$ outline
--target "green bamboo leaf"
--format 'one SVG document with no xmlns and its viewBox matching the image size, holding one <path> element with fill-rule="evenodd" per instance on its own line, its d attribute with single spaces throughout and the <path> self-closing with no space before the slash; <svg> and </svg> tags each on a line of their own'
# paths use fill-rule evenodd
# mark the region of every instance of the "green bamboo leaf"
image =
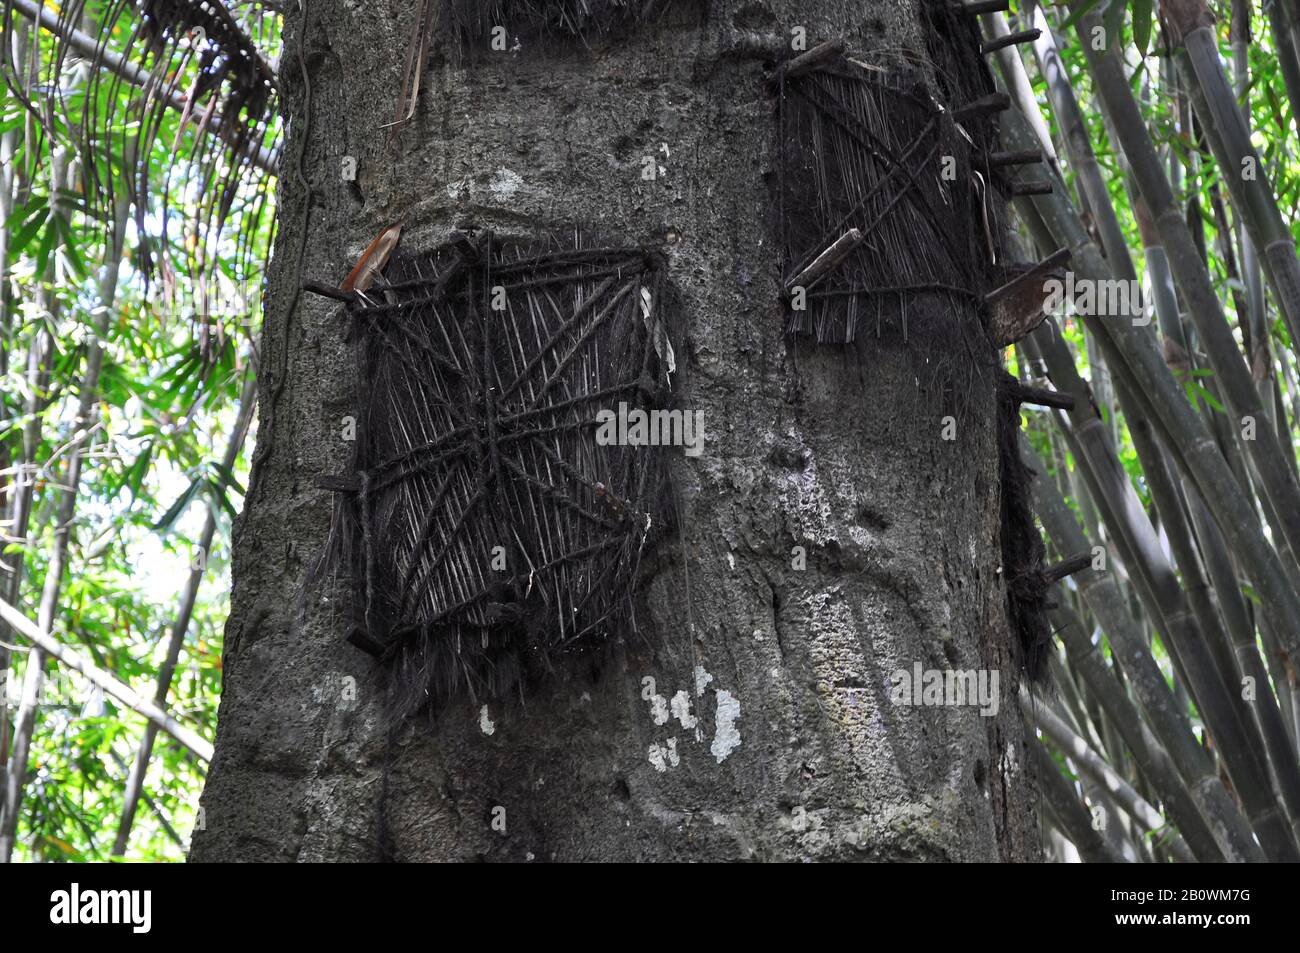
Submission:
<svg viewBox="0 0 1300 953">
<path fill-rule="evenodd" d="M 30 206 L 21 213 L 23 223 L 18 227 L 9 244 L 9 253 L 14 256 L 20 254 L 46 222 L 47 211 L 42 198 L 35 207 Z M 10 223 L 16 223 L 20 213 L 16 213 L 10 218 Z M 13 225 L 9 225 L 10 230 L 14 231 Z"/>
<path fill-rule="evenodd" d="M 1123 36 L 1124 16 L 1126 9 L 1123 0 L 1110 0 L 1102 18 L 1106 33 L 1108 43 L 1117 43 L 1121 41 Z"/>
<path fill-rule="evenodd" d="M 1188 381 L 1188 387 L 1190 392 L 1189 397 L 1192 395 L 1198 396 L 1217 412 L 1222 413 L 1226 413 L 1224 406 L 1211 392 L 1202 385 L 1193 381 Z"/>
<path fill-rule="evenodd" d="M 206 480 L 208 495 L 216 507 L 225 512 L 232 521 L 237 515 L 237 510 L 233 504 L 220 481 L 210 479 Z"/>
<path fill-rule="evenodd" d="M 88 270 L 83 260 L 77 250 L 77 243 L 72 231 L 70 221 L 62 216 L 56 216 L 54 220 L 58 231 L 63 241 L 62 249 L 72 271 L 79 279 L 84 280 L 88 277 Z"/>
<path fill-rule="evenodd" d="M 213 460 L 211 464 L 213 468 L 221 478 L 220 485 L 225 488 L 234 488 L 241 496 L 247 493 L 236 477 L 232 470 L 225 466 L 222 462 Z"/>
<path fill-rule="evenodd" d="M 79 212 L 85 214 L 89 212 L 83 195 L 79 192 L 64 188 L 60 188 L 53 191 L 58 200 L 58 205 L 64 213 Z"/>
<path fill-rule="evenodd" d="M 1275 89 L 1270 84 L 1264 84 L 1263 89 L 1277 129 L 1282 131 L 1284 140 L 1286 135 L 1287 123 L 1281 102 Z"/>
<path fill-rule="evenodd" d="M 138 498 L 142 482 L 149 469 L 153 451 L 153 444 L 149 442 L 137 457 L 126 475 L 125 484 L 130 490 L 133 499 Z"/>
<path fill-rule="evenodd" d="M 59 230 L 57 226 L 58 216 L 55 216 L 55 224 L 51 227 L 47 227 L 43 232 L 35 257 L 36 270 L 38 274 L 43 273 L 47 268 L 50 258 L 59 240 Z"/>
<path fill-rule="evenodd" d="M 152 528 L 156 531 L 165 531 L 171 527 L 193 500 L 200 489 L 203 481 L 195 480 L 189 486 L 164 514 Z"/>
<path fill-rule="evenodd" d="M 45 213 L 47 209 L 46 196 L 38 195 L 31 199 L 27 204 L 14 210 L 5 221 L 5 229 L 11 233 L 19 230 L 29 220 Z"/>
<path fill-rule="evenodd" d="M 1145 57 L 1149 48 L 1154 16 L 1152 0 L 1133 0 L 1132 17 L 1134 40 L 1140 54 Z"/>
</svg>

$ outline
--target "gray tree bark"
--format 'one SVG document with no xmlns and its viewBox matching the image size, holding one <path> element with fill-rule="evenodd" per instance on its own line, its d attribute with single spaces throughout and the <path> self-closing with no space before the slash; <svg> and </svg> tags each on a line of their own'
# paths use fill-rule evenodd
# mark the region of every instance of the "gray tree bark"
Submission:
<svg viewBox="0 0 1300 953">
<path fill-rule="evenodd" d="M 398 860 L 1023 860 L 1041 857 L 1000 571 L 994 378 L 976 376 L 957 441 L 939 439 L 946 408 L 918 349 L 881 343 L 863 352 L 785 339 L 771 181 L 776 124 L 763 58 L 743 50 L 789 41 L 792 27 L 805 27 L 809 44 L 844 37 L 850 49 L 927 63 L 932 43 L 975 43 L 975 35 L 924 36 L 918 0 L 715 1 L 696 25 L 653 24 L 624 39 L 478 55 L 458 67 L 435 55 L 413 122 L 388 137 L 418 3 L 307 0 L 307 19 L 290 3 L 281 75 L 290 122 L 284 161 L 292 164 L 306 127 L 296 44 L 303 43 L 313 111 L 303 167 L 313 195 L 303 276 L 296 260 L 307 198 L 289 166 L 281 177 L 280 230 L 270 276 L 260 405 L 274 433 L 236 529 L 233 603 L 225 641 L 225 682 L 216 747 L 191 860 L 335 861 L 377 858 L 380 801 Z M 704 410 L 705 454 L 675 461 L 683 529 L 648 558 L 637 607 L 641 637 L 613 643 L 600 659 L 561 660 L 553 677 L 509 704 L 453 704 L 431 725 L 408 724 L 394 734 L 387 790 L 381 692 L 369 676 L 373 661 L 344 641 L 343 589 L 312 588 L 306 576 L 327 535 L 332 500 L 311 479 L 345 469 L 354 372 L 336 302 L 293 292 L 302 277 L 339 282 L 370 240 L 392 221 L 404 220 L 403 248 L 426 248 L 468 225 L 521 236 L 574 225 L 664 248 L 688 331 L 676 348 L 686 407 Z M 890 704 L 890 673 L 922 666 L 999 669 L 1001 712 L 985 719 L 972 707 L 903 707 Z M 288 380 L 277 399 L 273 378 L 287 346 Z M 641 158 L 655 155 L 664 176 L 643 181 Z M 344 155 L 358 160 L 356 189 L 339 174 Z M 793 547 L 806 548 L 806 570 L 793 568 Z M 954 365 L 970 360 L 952 341 Z"/>
</svg>

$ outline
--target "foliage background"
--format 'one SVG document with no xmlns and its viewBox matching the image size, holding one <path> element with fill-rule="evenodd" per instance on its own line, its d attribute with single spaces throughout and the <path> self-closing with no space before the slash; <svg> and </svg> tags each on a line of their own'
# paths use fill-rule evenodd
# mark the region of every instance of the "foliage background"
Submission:
<svg viewBox="0 0 1300 953">
<path fill-rule="evenodd" d="M 169 698 L 170 713 L 212 739 L 220 693 L 222 632 L 228 605 L 230 525 L 242 502 L 255 426 L 230 470 L 221 465 L 245 380 L 255 374 L 262 271 L 271 244 L 275 210 L 273 177 L 241 172 L 238 196 L 220 228 L 206 226 L 213 182 L 231 171 L 229 155 L 205 164 L 198 125 L 167 109 L 150 137 L 141 171 L 154 186 L 140 217 L 126 223 L 121 259 L 80 483 L 69 564 L 58 606 L 56 634 L 101 666 L 151 697 L 192 565 L 206 563 Z M 24 560 L 19 606 L 38 604 L 55 542 L 61 461 L 78 429 L 76 417 L 108 259 L 126 171 L 121 158 L 150 118 L 140 88 L 102 83 L 87 102 L 88 58 L 73 53 L 58 64 L 57 38 L 14 15 L 4 22 L 10 86 L 0 116 L 4 144 L 5 248 L 0 362 L 6 515 L 11 518 L 16 479 L 25 472 L 33 482 L 35 501 L 27 538 L 15 538 L 6 524 L 5 552 Z M 78 675 L 51 663 L 28 762 L 32 775 L 19 821 L 14 861 L 109 861 L 123 806 L 124 780 L 140 741 L 144 721 Z M 204 766 L 164 733 L 158 737 L 125 857 L 145 861 L 181 861 L 197 816 Z M 268 56 L 279 52 L 279 16 L 257 4 L 236 4 L 233 13 Z M 195 36 L 181 36 L 166 64 L 175 88 L 188 90 L 201 70 Z M 6 718 L 17 708 L 28 648 L 6 634 L 15 656 L 6 681 Z M 88 109 L 104 114 L 108 97 L 116 97 L 114 121 L 88 142 L 80 137 Z M 96 36 L 125 53 L 135 20 L 128 12 Z M 116 3 L 85 3 L 81 29 L 111 20 Z M 39 353 L 42 333 L 50 335 L 47 382 L 34 377 L 29 359 Z M 78 173 L 100 162 L 117 186 L 82 182 Z M 198 546 L 208 511 L 216 515 L 216 539 L 204 556 Z M 32 425 L 39 438 L 25 453 L 23 431 Z M 65 182 L 54 179 L 59 165 L 72 166 Z M 278 135 L 278 119 L 272 116 L 266 142 Z"/>
</svg>

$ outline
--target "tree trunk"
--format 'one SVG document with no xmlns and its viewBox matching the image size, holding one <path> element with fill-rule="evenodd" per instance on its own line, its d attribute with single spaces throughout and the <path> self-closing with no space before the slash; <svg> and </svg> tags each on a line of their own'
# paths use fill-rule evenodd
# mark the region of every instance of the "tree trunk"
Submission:
<svg viewBox="0 0 1300 953">
<path fill-rule="evenodd" d="M 964 18 L 945 36 L 923 26 L 929 0 L 877 2 L 712 1 L 703 17 L 681 1 L 632 31 L 545 42 L 520 36 L 518 49 L 455 55 L 438 35 L 413 120 L 391 131 L 378 128 L 399 110 L 403 59 L 420 5 L 309 0 L 286 6 L 288 45 L 280 66 L 289 124 L 277 246 L 269 279 L 256 472 L 235 536 L 234 585 L 216 749 L 192 860 L 667 860 L 792 859 L 1023 860 L 1040 858 L 999 543 L 999 477 L 994 374 L 969 374 L 974 359 L 955 338 L 929 347 L 888 334 L 845 347 L 786 337 L 775 214 L 776 99 L 766 80 L 802 26 L 809 47 L 836 38 L 871 64 L 902 64 L 975 60 L 976 26 Z M 346 469 L 345 417 L 354 412 L 356 374 L 338 302 L 295 291 L 302 278 L 338 284 L 372 238 L 398 220 L 408 252 L 445 242 L 450 229 L 476 227 L 522 237 L 582 228 L 662 250 L 686 334 L 675 342 L 680 404 L 704 412 L 704 454 L 673 458 L 679 530 L 646 555 L 637 597 L 638 635 L 615 638 L 601 654 L 559 656 L 552 674 L 503 700 L 460 700 L 388 733 L 373 659 L 345 641 L 348 587 L 309 581 L 330 529 L 332 499 L 312 479 Z M 912 707 L 891 704 L 891 673 L 921 667 L 998 670 L 1001 706 L 993 718 L 970 706 Z M 928 79 L 949 110 L 992 90 L 986 73 Z M 303 143 L 312 207 L 292 166 Z M 975 308 L 965 304 L 949 321 L 979 322 Z M 947 415 L 959 421 L 956 440 L 941 439 Z M 355 184 L 342 176 L 347 155 L 358 161 Z M 311 95 L 298 77 L 300 42 Z M 287 347 L 287 387 L 275 381 Z"/>
</svg>

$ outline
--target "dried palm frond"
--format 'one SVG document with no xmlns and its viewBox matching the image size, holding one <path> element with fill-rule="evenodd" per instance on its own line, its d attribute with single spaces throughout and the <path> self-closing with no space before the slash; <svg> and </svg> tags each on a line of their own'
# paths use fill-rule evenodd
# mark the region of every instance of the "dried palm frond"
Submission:
<svg viewBox="0 0 1300 953">
<path fill-rule="evenodd" d="M 153 244 L 141 241 L 142 271 L 150 273 L 168 243 L 169 199 L 192 208 L 186 226 L 186 256 L 191 274 L 204 274 L 212 265 L 212 245 L 231 216 L 238 216 L 237 261 L 247 263 L 256 216 L 238 203 L 244 198 L 255 210 L 269 195 L 267 179 L 276 167 L 276 86 L 272 70 L 238 21 L 219 0 L 106 0 L 102 3 L 73 0 L 56 9 L 42 6 L 39 0 L 0 0 L 6 35 L 19 15 L 39 25 L 54 41 L 54 54 L 41 64 L 41 75 L 35 78 L 48 95 L 20 97 L 48 131 L 55 122 L 75 131 L 81 155 L 82 188 L 90 211 L 108 219 L 119 190 L 125 189 L 134 207 L 135 222 L 141 236 L 156 232 Z M 31 77 L 20 77 L 6 49 L 0 70 L 11 90 L 29 90 Z M 65 74 L 72 69 L 85 70 L 85 80 L 65 89 Z M 186 130 L 195 131 L 187 152 L 182 152 Z M 166 170 L 160 182 L 153 179 L 156 167 Z"/>
</svg>

